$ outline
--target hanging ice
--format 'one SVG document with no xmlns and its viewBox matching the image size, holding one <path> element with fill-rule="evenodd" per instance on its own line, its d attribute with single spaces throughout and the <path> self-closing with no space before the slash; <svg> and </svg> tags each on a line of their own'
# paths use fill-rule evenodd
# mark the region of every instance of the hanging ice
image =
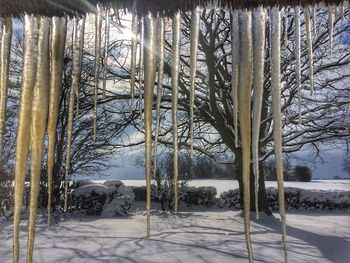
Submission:
<svg viewBox="0 0 350 263">
<path fill-rule="evenodd" d="M 49 68 L 50 70 L 49 55 L 49 39 L 50 19 L 47 17 L 41 17 L 40 20 L 39 36 L 38 41 L 38 55 L 37 68 L 33 96 L 32 111 L 31 134 L 31 160 L 30 171 L 31 175 L 30 192 L 30 201 L 28 225 L 27 259 L 27 263 L 32 263 L 33 252 L 35 232 L 35 226 L 37 211 L 39 191 L 40 189 L 40 179 L 42 164 L 44 145 L 44 139 L 47 126 L 47 121 L 49 98 L 49 83 L 50 75 Z"/>
<path fill-rule="evenodd" d="M 136 15 L 134 13 L 132 16 L 132 26 L 131 45 L 131 73 L 130 71 L 131 78 L 131 82 L 130 80 L 131 86 L 131 99 L 133 103 L 133 101 L 135 92 L 135 88 L 136 68 L 136 64 L 137 44 L 137 35 L 138 27 L 137 29 L 138 20 Z"/>
<path fill-rule="evenodd" d="M 75 47 L 80 49 L 76 51 L 76 55 L 78 55 L 80 59 L 76 59 L 75 71 L 78 72 L 76 76 L 72 76 L 72 79 L 75 78 L 75 82 L 73 86 L 74 86 L 76 101 L 76 114 L 78 117 L 79 113 L 79 108 L 80 102 L 79 104 L 80 97 L 79 84 L 81 68 L 81 61 L 83 57 L 84 42 L 85 22 L 86 19 L 84 15 L 83 17 L 78 20 L 77 30 L 76 31 L 77 35 L 76 37 L 78 42 L 77 45 L 79 46 Z"/>
<path fill-rule="evenodd" d="M 282 223 L 282 241 L 284 246 L 285 262 L 286 263 L 288 262 L 287 254 L 286 239 L 286 219 L 285 210 L 284 193 L 283 170 L 282 142 L 282 133 L 281 110 L 281 77 L 280 73 L 281 69 L 281 61 L 280 43 L 281 39 L 280 24 L 280 13 L 277 6 L 272 9 L 272 21 L 271 19 L 272 27 L 271 52 L 271 79 L 272 101 L 273 129 L 273 133 L 275 152 L 275 158 L 277 179 L 278 189 L 278 195 L 279 213 L 281 217 Z"/>
<path fill-rule="evenodd" d="M 0 79 L 0 155 L 4 154 L 3 153 L 4 135 L 6 117 L 7 95 L 9 82 L 9 68 L 11 48 L 12 30 L 12 22 L 10 18 L 4 18 L 2 22 L 3 22 L 2 29 L 1 50 Z"/>
<path fill-rule="evenodd" d="M 317 32 L 317 26 L 316 28 L 317 18 L 317 11 L 315 6 L 312 6 L 312 21 L 313 35 L 316 36 Z"/>
<path fill-rule="evenodd" d="M 328 10 L 328 30 L 329 40 L 330 52 L 332 52 L 333 46 L 333 33 L 334 17 L 334 9 L 332 5 L 329 5 Z"/>
<path fill-rule="evenodd" d="M 94 82 L 95 80 L 94 89 L 94 97 L 93 118 L 93 139 L 96 140 L 97 126 L 97 104 L 98 98 L 99 78 L 100 65 L 101 47 L 101 34 L 102 20 L 99 8 L 97 6 L 97 12 L 95 15 L 95 67 Z"/>
<path fill-rule="evenodd" d="M 310 86 L 311 94 L 312 96 L 314 91 L 313 78 L 313 46 L 311 29 L 310 22 L 310 18 L 309 11 L 308 7 L 305 7 L 304 10 L 305 23 L 307 35 L 307 42 L 308 60 L 309 70 L 309 74 Z"/>
<path fill-rule="evenodd" d="M 231 12 L 230 21 L 231 25 L 230 30 L 231 28 L 231 49 L 232 71 L 232 78 L 231 83 L 232 91 L 233 113 L 233 118 L 235 137 L 235 147 L 238 147 L 238 133 L 239 135 L 238 126 L 238 91 L 237 93 L 238 85 L 238 81 L 239 59 L 239 44 L 240 46 L 239 37 L 238 10 L 237 12 L 236 10 Z"/>
<path fill-rule="evenodd" d="M 140 96 L 139 103 L 140 121 L 141 125 L 142 124 L 143 114 L 142 92 L 143 88 L 143 70 L 144 48 L 144 30 L 143 21 L 141 18 L 140 23 L 140 44 L 139 63 L 139 98 Z"/>
<path fill-rule="evenodd" d="M 178 210 L 178 173 L 179 175 L 178 166 L 178 122 L 177 113 L 178 101 L 179 71 L 180 49 L 180 30 L 181 20 L 180 11 L 174 14 L 172 21 L 172 53 L 171 74 L 171 78 L 172 96 L 171 100 L 172 104 L 172 111 L 173 133 L 173 174 L 174 196 L 174 213 L 177 214 Z"/>
<path fill-rule="evenodd" d="M 144 58 L 145 78 L 144 100 L 145 108 L 145 131 L 146 153 L 145 160 L 146 158 L 146 193 L 147 225 L 147 237 L 151 236 L 150 235 L 150 220 L 151 198 L 151 172 L 152 150 L 152 114 L 153 94 L 153 90 L 155 81 L 156 71 L 156 61 L 155 50 L 157 38 L 156 29 L 156 25 L 155 20 L 151 14 L 148 14 L 144 20 L 144 31 L 145 41 L 144 50 L 145 60 Z"/>
<path fill-rule="evenodd" d="M 299 123 L 301 123 L 301 63 L 300 61 L 301 57 L 301 53 L 300 49 L 301 45 L 300 26 L 300 7 L 296 5 L 295 10 L 295 39 L 296 39 L 295 43 L 295 47 L 296 67 L 296 78 L 297 82 L 298 100 L 298 115 Z"/>
<path fill-rule="evenodd" d="M 109 8 L 107 8 L 105 16 L 105 34 L 104 49 L 103 68 L 103 96 L 105 99 L 106 95 L 106 80 L 107 68 L 108 56 L 109 38 L 110 32 L 109 13 Z"/>
<path fill-rule="evenodd" d="M 47 132 L 48 134 L 48 155 L 47 159 L 48 191 L 48 203 L 47 207 L 48 217 L 47 228 L 49 229 L 51 225 L 51 213 L 52 191 L 52 182 L 54 159 L 55 151 L 56 129 L 57 122 L 59 109 L 59 104 L 62 85 L 62 81 L 64 64 L 64 52 L 66 36 L 66 19 L 59 17 L 52 17 L 51 42 L 51 68 L 50 91 L 49 105 L 48 122 Z"/>
<path fill-rule="evenodd" d="M 259 181 L 259 138 L 261 117 L 262 101 L 263 96 L 264 76 L 264 69 L 265 47 L 265 10 L 260 7 L 254 11 L 253 16 L 253 70 L 254 74 L 253 79 L 253 100 L 252 143 L 252 148 L 253 170 L 255 178 L 255 206 L 257 220 L 259 217 L 258 201 Z"/>
<path fill-rule="evenodd" d="M 191 37 L 190 60 L 190 114 L 190 158 L 192 158 L 193 154 L 193 149 L 194 123 L 193 124 L 194 115 L 193 117 L 195 94 L 195 82 L 197 66 L 198 39 L 199 39 L 200 16 L 200 9 L 201 8 L 197 7 L 193 11 L 191 15 Z"/>
<path fill-rule="evenodd" d="M 250 234 L 250 165 L 251 153 L 250 149 L 251 145 L 251 122 L 246 120 L 250 120 L 251 108 L 251 102 L 252 72 L 253 67 L 252 62 L 252 26 L 251 11 L 240 11 L 239 16 L 239 37 L 240 41 L 239 56 L 240 66 L 239 64 L 238 85 L 238 107 L 241 139 L 242 155 L 242 164 L 243 192 L 244 222 L 246 242 L 249 258 L 249 262 L 253 262 L 253 253 Z"/>
<path fill-rule="evenodd" d="M 24 18 L 24 51 L 23 60 L 24 58 L 22 85 L 21 90 L 19 113 L 16 143 L 16 153 L 15 176 L 14 204 L 13 229 L 13 263 L 19 263 L 19 227 L 23 201 L 24 187 L 29 149 L 30 141 L 32 110 L 32 104 L 34 87 L 36 80 L 37 53 L 38 24 L 39 20 L 33 16 L 25 15 Z"/>
<path fill-rule="evenodd" d="M 288 38 L 288 23 L 289 25 L 288 18 L 288 9 L 286 8 L 284 8 L 284 45 L 287 46 L 288 46 L 289 41 Z"/>
<path fill-rule="evenodd" d="M 156 177 L 157 169 L 157 150 L 158 138 L 160 126 L 161 103 L 163 83 L 164 73 L 164 55 L 165 47 L 164 49 L 165 36 L 164 19 L 160 16 L 159 15 L 157 23 L 158 33 L 157 31 L 158 39 L 158 76 L 157 91 L 156 114 L 156 125 L 154 141 L 153 165 L 153 174 L 154 178 Z"/>
</svg>

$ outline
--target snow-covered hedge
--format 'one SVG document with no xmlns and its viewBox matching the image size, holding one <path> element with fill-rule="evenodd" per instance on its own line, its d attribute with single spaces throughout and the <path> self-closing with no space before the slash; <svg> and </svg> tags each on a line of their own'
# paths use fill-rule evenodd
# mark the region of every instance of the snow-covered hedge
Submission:
<svg viewBox="0 0 350 263">
<path fill-rule="evenodd" d="M 182 196 L 182 201 L 183 201 L 188 205 L 200 205 L 211 206 L 215 204 L 217 191 L 215 187 L 209 186 L 207 187 L 188 187 L 185 192 L 183 198 Z"/>
<path fill-rule="evenodd" d="M 88 215 L 100 215 L 102 214 L 106 216 L 127 215 L 129 211 L 132 207 L 134 203 L 134 196 L 133 192 L 131 188 L 127 187 L 119 181 L 114 180 L 112 181 L 107 181 L 103 184 L 90 184 L 81 186 L 73 190 L 71 194 L 71 206 L 72 210 L 81 211 Z"/>
<path fill-rule="evenodd" d="M 285 205 L 287 210 L 324 210 L 345 209 L 350 208 L 350 191 L 334 190 L 318 190 L 295 188 L 291 188 L 287 187 L 285 190 Z M 240 203 L 239 190 L 235 189 L 224 192 L 220 195 L 219 206 L 223 208 L 229 208 L 240 209 Z M 267 198 L 269 202 L 270 209 L 276 211 L 278 210 L 278 190 L 275 188 L 267 188 Z"/>
</svg>

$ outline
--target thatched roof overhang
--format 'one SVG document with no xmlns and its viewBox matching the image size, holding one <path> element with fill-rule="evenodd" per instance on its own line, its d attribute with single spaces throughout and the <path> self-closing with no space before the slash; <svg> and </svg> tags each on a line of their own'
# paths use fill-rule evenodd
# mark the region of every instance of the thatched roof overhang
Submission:
<svg viewBox="0 0 350 263">
<path fill-rule="evenodd" d="M 83 14 L 90 12 L 95 12 L 97 4 L 104 6 L 108 6 L 119 9 L 123 9 L 127 11 L 136 11 L 139 15 L 143 15 L 149 12 L 155 13 L 159 13 L 165 16 L 171 15 L 173 13 L 178 10 L 187 11 L 191 10 L 196 6 L 213 6 L 230 9 L 250 9 L 259 6 L 273 6 L 277 5 L 282 6 L 286 6 L 320 4 L 338 4 L 344 1 L 340 0 L 260 0 L 168 0 L 93 0 L 0 0 L 0 16 L 5 17 L 5 16 L 18 17 L 25 13 L 48 16 L 57 16 Z"/>
</svg>

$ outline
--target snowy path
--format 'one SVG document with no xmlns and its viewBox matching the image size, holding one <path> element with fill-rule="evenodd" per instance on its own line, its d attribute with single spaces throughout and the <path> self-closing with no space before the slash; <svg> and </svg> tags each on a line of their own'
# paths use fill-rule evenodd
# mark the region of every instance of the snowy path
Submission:
<svg viewBox="0 0 350 263">
<path fill-rule="evenodd" d="M 41 263 L 65 263 L 72 262 L 76 263 L 109 262 L 138 262 L 142 263 L 153 262 L 165 263 L 190 262 L 216 263 L 235 262 L 247 262 L 243 226 L 243 220 L 237 212 L 219 210 L 211 211 L 181 212 L 178 217 L 169 214 L 156 214 L 152 216 L 152 236 L 150 240 L 145 239 L 145 216 L 140 212 L 135 216 L 128 218 L 71 217 L 54 225 L 51 231 L 45 231 L 45 220 L 39 220 L 35 245 L 34 262 Z M 290 262 L 305 263 L 318 262 L 323 263 L 330 262 L 343 263 L 350 262 L 350 212 L 322 213 L 297 213 L 287 214 L 288 249 Z M 283 257 L 279 222 L 270 218 L 264 218 L 256 222 L 252 222 L 252 234 L 255 262 L 277 263 L 282 261 Z M 0 238 L 0 254 L 2 263 L 11 263 L 12 249 L 11 221 L 2 220 L 0 224 L 2 231 Z M 24 262 L 26 236 L 24 232 L 27 224 L 22 224 L 21 247 L 21 262 Z"/>
</svg>

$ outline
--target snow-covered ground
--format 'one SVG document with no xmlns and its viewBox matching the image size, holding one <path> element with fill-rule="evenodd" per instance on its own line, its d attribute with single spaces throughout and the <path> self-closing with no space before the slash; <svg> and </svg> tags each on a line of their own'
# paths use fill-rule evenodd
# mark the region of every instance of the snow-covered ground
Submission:
<svg viewBox="0 0 350 263">
<path fill-rule="evenodd" d="M 291 187 L 304 189 L 327 190 L 341 190 L 350 191 L 350 180 L 316 180 L 311 182 L 285 182 L 285 187 Z M 234 180 L 213 180 L 210 179 L 206 180 L 192 180 L 187 183 L 191 186 L 216 186 L 218 195 L 225 191 L 238 188 L 238 181 Z M 145 180 L 121 180 L 125 185 L 130 186 L 145 186 Z M 266 187 L 277 187 L 277 181 L 266 181 Z M 95 182 L 102 183 L 106 180 L 93 180 Z"/>
<path fill-rule="evenodd" d="M 151 219 L 152 229 L 152 235 L 150 239 L 145 239 L 145 228 L 146 218 L 143 211 L 137 212 L 135 216 L 127 218 L 76 217 L 70 216 L 65 220 L 56 222 L 50 231 L 45 230 L 46 221 L 42 219 L 38 220 L 34 257 L 34 263 L 90 263 L 99 262 L 148 263 L 199 262 L 203 263 L 248 262 L 245 242 L 243 220 L 239 212 L 229 211 L 197 211 L 180 212 L 178 216 L 167 213 L 154 212 Z M 345 263 L 350 262 L 350 212 L 329 213 L 289 213 L 287 218 L 288 248 L 289 262 L 304 263 L 325 263 L 329 262 L 338 263 Z M 283 262 L 283 255 L 280 232 L 280 222 L 273 218 L 263 218 L 258 221 L 252 221 L 252 236 L 255 262 L 261 262 L 272 263 Z M 0 220 L 1 233 L 0 240 L 1 263 L 12 263 L 12 226 L 9 220 Z M 21 225 L 21 262 L 25 262 L 26 220 Z"/>
</svg>

